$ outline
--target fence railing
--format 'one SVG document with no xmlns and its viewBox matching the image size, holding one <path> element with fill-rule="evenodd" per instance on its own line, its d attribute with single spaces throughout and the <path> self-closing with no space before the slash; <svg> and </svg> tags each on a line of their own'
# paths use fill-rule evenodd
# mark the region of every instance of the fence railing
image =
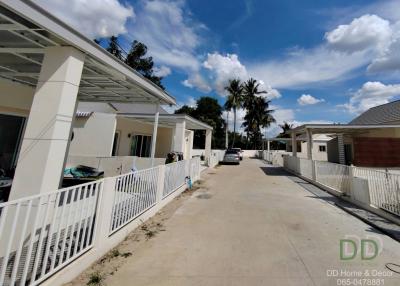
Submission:
<svg viewBox="0 0 400 286">
<path fill-rule="evenodd" d="M 103 181 L 98 181 L 64 189 L 58 191 L 21 199 L 0 204 L 0 285 L 36 285 L 89 249 L 92 245 L 95 228 L 98 199 Z"/>
<path fill-rule="evenodd" d="M 320 161 L 315 161 L 316 178 L 317 182 L 327 186 L 339 192 L 349 194 L 351 186 L 351 171 L 349 166 L 332 163 Z"/>
<path fill-rule="evenodd" d="M 168 164 L 165 167 L 164 188 L 163 197 L 167 196 L 186 183 L 185 181 L 189 179 L 193 181 L 197 180 L 200 176 L 200 157 L 195 157 L 189 160 L 179 161 L 174 163 Z"/>
<path fill-rule="evenodd" d="M 185 178 L 189 176 L 193 183 L 200 178 L 200 158 L 193 159 L 156 167 L 105 179 L 52 192 L 24 198 L 0 204 L 0 285 L 37 285 L 50 277 L 67 265 L 71 265 L 76 258 L 84 256 L 92 263 L 96 260 L 97 255 L 104 254 L 112 247 L 110 242 L 115 242 L 114 237 L 126 236 L 125 232 L 119 231 L 124 227 L 135 221 L 150 210 L 156 211 L 167 202 L 166 197 L 185 184 Z M 87 252 L 92 248 L 97 249 L 90 256 Z"/>
<path fill-rule="evenodd" d="M 365 178 L 368 182 L 368 186 L 371 204 L 395 214 L 400 215 L 400 175 L 371 169 L 367 168 L 356 167 L 352 169 L 354 177 Z"/>
<path fill-rule="evenodd" d="M 124 226 L 149 208 L 156 204 L 157 182 L 160 171 L 160 167 L 154 167 L 156 168 L 147 169 L 119 176 L 116 177 L 115 188 L 115 193 L 113 205 L 112 219 L 110 229 L 111 233 Z"/>
<path fill-rule="evenodd" d="M 315 181 L 336 191 L 347 195 L 352 199 L 358 200 L 358 195 L 366 193 L 368 204 L 384 210 L 396 215 L 400 216 L 400 175 L 368 168 L 349 166 L 322 161 L 313 161 L 301 158 L 285 155 L 282 166 L 295 173 Z M 367 182 L 365 185 L 355 184 L 361 179 Z"/>
</svg>

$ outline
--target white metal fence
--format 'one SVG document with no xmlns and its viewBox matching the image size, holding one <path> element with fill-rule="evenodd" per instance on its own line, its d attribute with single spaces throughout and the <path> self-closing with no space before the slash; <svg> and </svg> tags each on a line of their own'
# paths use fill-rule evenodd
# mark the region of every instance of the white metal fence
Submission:
<svg viewBox="0 0 400 286">
<path fill-rule="evenodd" d="M 95 230 L 96 212 L 99 194 L 101 190 L 102 180 L 97 182 L 80 185 L 41 195 L 21 199 L 0 204 L 0 261 L 0 285 L 36 285 L 76 258 L 91 247 Z"/>
<path fill-rule="evenodd" d="M 353 170 L 353 176 L 366 179 L 368 182 L 368 186 L 371 204 L 395 214 L 400 215 L 400 175 L 371 169 L 367 168 L 355 167 Z"/>
<path fill-rule="evenodd" d="M 168 164 L 165 167 L 164 188 L 163 197 L 167 196 L 186 183 L 186 180 L 189 179 L 193 181 L 197 180 L 200 176 L 200 157 L 195 157 L 189 160 L 179 161 L 174 163 Z"/>
<path fill-rule="evenodd" d="M 321 161 L 313 161 L 301 158 L 285 155 L 284 160 L 283 167 L 295 173 L 316 181 L 321 184 L 349 196 L 350 198 L 355 199 L 355 187 L 354 183 L 356 179 L 363 179 L 367 181 L 367 185 L 363 185 L 366 190 L 364 190 L 369 198 L 369 203 L 374 206 L 400 216 L 400 175 L 369 168 L 350 166 Z M 315 177 L 312 176 L 315 171 Z"/>
<path fill-rule="evenodd" d="M 36 285 L 48 278 L 67 265 L 72 263 L 78 257 L 83 255 L 92 248 L 96 246 L 96 254 L 104 253 L 111 248 L 111 239 L 116 236 L 126 235 L 119 229 L 128 225 L 141 215 L 151 209 L 156 210 L 162 206 L 167 196 L 185 184 L 185 178 L 190 177 L 193 183 L 200 178 L 200 158 L 193 159 L 156 167 L 105 179 L 52 192 L 24 198 L 0 204 L 0 285 Z M 87 258 L 94 263 L 94 256 Z"/>
<path fill-rule="evenodd" d="M 149 208 L 156 204 L 157 182 L 160 171 L 160 167 L 154 167 L 156 168 L 147 169 L 119 176 L 116 177 L 115 188 L 115 193 L 113 207 L 112 219 L 110 229 L 111 233 L 124 226 Z"/>
<path fill-rule="evenodd" d="M 316 180 L 320 183 L 329 187 L 339 192 L 350 194 L 351 181 L 350 174 L 351 176 L 351 171 L 349 166 L 332 163 L 320 161 L 315 161 L 316 176 Z"/>
</svg>

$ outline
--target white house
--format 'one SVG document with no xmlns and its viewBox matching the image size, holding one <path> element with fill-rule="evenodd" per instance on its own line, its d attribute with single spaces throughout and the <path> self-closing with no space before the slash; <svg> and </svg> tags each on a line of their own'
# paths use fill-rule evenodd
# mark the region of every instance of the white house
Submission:
<svg viewBox="0 0 400 286">
<path fill-rule="evenodd" d="M 172 151 L 183 153 L 183 159 L 192 159 L 193 140 L 194 130 L 204 130 L 206 134 L 206 148 L 205 157 L 209 158 L 211 150 L 212 127 L 187 115 L 169 114 L 160 106 L 148 104 L 130 104 L 120 103 L 106 104 L 80 103 L 73 129 L 73 138 L 70 146 L 67 166 L 82 164 L 100 168 L 106 172 L 106 176 L 128 171 L 132 168 L 141 169 L 154 165 L 163 164 L 168 153 Z M 154 151 L 154 159 L 151 154 L 156 119 L 153 114 L 157 111 L 159 113 L 157 123 L 157 138 Z"/>
<path fill-rule="evenodd" d="M 67 157 L 72 130 L 72 123 L 75 119 L 76 109 L 80 101 L 113 103 L 118 102 L 160 104 L 175 104 L 174 98 L 111 55 L 101 47 L 54 17 L 30 1 L 10 0 L 2 0 L 0 14 L 1 37 L 0 58 L 0 131 L 7 136 L 0 136 L 1 153 L 0 158 L 2 167 L 6 176 L 13 178 L 10 200 L 26 196 L 55 190 L 59 188 Z M 109 138 L 109 129 L 99 130 L 102 140 L 113 140 Z"/>
</svg>

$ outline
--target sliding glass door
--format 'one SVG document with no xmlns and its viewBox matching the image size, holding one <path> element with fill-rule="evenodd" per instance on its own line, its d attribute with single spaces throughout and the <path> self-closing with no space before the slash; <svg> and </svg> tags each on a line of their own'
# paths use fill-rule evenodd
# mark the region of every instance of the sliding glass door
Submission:
<svg viewBox="0 0 400 286">
<path fill-rule="evenodd" d="M 151 136 L 147 135 L 133 135 L 132 137 L 131 150 L 131 154 L 132 156 L 145 157 L 150 157 L 151 141 Z"/>
</svg>

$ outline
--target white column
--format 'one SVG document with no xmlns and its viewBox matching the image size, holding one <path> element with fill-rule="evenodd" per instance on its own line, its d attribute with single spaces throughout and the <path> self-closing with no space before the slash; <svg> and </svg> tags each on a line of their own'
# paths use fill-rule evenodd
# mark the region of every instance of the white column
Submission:
<svg viewBox="0 0 400 286">
<path fill-rule="evenodd" d="M 191 159 L 192 157 L 193 144 L 194 138 L 194 131 L 190 131 L 189 138 L 188 137 L 189 142 L 188 146 L 189 146 L 188 154 L 188 158 L 185 159 Z"/>
<path fill-rule="evenodd" d="M 308 129 L 306 129 L 307 145 L 307 158 L 308 160 L 312 160 L 312 154 L 313 144 L 312 131 Z"/>
<path fill-rule="evenodd" d="M 297 148 L 296 133 L 292 132 L 291 134 L 292 150 L 292 155 L 293 157 L 297 157 Z"/>
<path fill-rule="evenodd" d="M 152 142 L 151 149 L 151 167 L 155 166 L 154 165 L 154 160 L 156 147 L 157 135 L 158 128 L 159 112 L 159 104 L 156 104 L 156 108 L 155 117 L 153 128 Z"/>
<path fill-rule="evenodd" d="M 186 124 L 185 120 L 181 120 L 176 123 L 174 130 L 173 149 L 172 151 L 179 152 L 184 152 L 185 144 L 185 134 Z"/>
<path fill-rule="evenodd" d="M 212 130 L 208 129 L 206 130 L 205 143 L 205 158 L 206 162 L 210 162 L 209 161 L 211 155 L 211 151 L 212 135 Z"/>
<path fill-rule="evenodd" d="M 346 163 L 345 158 L 344 141 L 343 134 L 338 134 L 338 149 L 339 159 L 339 163 L 345 165 Z"/>
<path fill-rule="evenodd" d="M 65 158 L 69 142 L 79 86 L 83 68 L 85 55 L 72 47 L 51 47 L 46 49 L 43 62 L 23 140 L 10 196 L 10 200 L 49 191 L 53 191 L 59 188 Z"/>
<path fill-rule="evenodd" d="M 270 140 L 268 140 L 267 143 L 267 150 L 269 153 L 270 149 Z"/>
</svg>

